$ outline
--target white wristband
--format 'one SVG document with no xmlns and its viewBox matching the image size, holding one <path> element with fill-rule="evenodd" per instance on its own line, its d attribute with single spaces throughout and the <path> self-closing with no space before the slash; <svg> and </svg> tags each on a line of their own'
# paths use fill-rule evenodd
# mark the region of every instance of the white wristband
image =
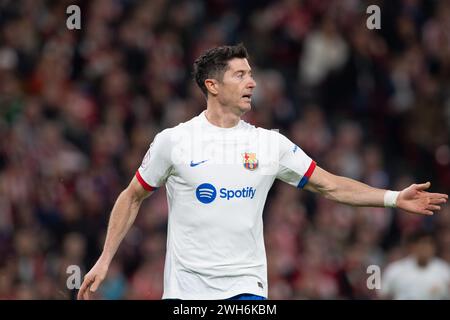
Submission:
<svg viewBox="0 0 450 320">
<path fill-rule="evenodd" d="M 400 192 L 396 191 L 387 190 L 384 195 L 384 206 L 386 207 L 395 208 L 397 199 Z"/>
</svg>

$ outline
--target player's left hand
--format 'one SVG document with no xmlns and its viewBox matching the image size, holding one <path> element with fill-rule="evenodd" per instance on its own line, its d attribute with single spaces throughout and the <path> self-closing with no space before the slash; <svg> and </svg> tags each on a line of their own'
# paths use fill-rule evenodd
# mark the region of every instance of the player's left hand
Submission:
<svg viewBox="0 0 450 320">
<path fill-rule="evenodd" d="M 402 209 L 411 213 L 421 214 L 426 215 L 433 215 L 434 211 L 437 211 L 441 209 L 440 205 L 446 203 L 448 199 L 448 195 L 439 193 L 431 193 L 424 190 L 429 188 L 431 184 L 430 181 L 422 184 L 414 184 L 402 190 L 398 196 L 396 204 L 397 208 Z"/>
</svg>

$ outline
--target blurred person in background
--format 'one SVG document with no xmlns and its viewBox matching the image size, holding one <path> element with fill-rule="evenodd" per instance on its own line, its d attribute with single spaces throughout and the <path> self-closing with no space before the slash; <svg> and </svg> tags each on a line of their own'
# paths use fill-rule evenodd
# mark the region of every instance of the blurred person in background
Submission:
<svg viewBox="0 0 450 320">
<path fill-rule="evenodd" d="M 409 254 L 405 257 L 389 264 L 382 273 L 382 280 L 380 293 L 380 297 L 385 299 L 408 300 L 427 300 L 450 299 L 450 264 L 436 256 L 436 244 L 433 233 L 421 230 L 419 230 L 410 235 L 408 242 L 408 248 Z"/>
</svg>

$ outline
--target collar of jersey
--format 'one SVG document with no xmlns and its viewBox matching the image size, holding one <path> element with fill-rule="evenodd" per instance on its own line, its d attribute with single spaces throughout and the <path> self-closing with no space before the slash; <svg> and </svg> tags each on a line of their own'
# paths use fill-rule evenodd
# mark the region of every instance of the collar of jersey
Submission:
<svg viewBox="0 0 450 320">
<path fill-rule="evenodd" d="M 205 109 L 199 116 L 202 123 L 203 123 L 210 129 L 223 132 L 227 131 L 228 132 L 232 131 L 239 128 L 241 125 L 241 121 L 237 122 L 239 123 L 233 127 L 227 128 L 219 127 L 213 124 L 207 119 L 205 113 Z"/>
</svg>

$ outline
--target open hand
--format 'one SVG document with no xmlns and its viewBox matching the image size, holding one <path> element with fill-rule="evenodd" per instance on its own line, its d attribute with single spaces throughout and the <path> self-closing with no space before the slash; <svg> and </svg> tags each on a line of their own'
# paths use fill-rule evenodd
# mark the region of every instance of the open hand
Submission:
<svg viewBox="0 0 450 320">
<path fill-rule="evenodd" d="M 424 190 L 428 189 L 432 183 L 428 182 L 421 184 L 414 184 L 402 190 L 398 196 L 396 204 L 397 208 L 399 208 L 412 213 L 427 215 L 433 215 L 434 211 L 437 211 L 441 209 L 440 205 L 446 203 L 448 199 L 448 195 L 439 193 L 431 193 Z"/>
<path fill-rule="evenodd" d="M 108 269 L 108 265 L 105 263 L 103 263 L 99 260 L 86 275 L 82 284 L 79 290 L 77 297 L 78 300 L 90 300 L 91 296 L 98 288 L 101 282 L 105 279 Z"/>
</svg>

